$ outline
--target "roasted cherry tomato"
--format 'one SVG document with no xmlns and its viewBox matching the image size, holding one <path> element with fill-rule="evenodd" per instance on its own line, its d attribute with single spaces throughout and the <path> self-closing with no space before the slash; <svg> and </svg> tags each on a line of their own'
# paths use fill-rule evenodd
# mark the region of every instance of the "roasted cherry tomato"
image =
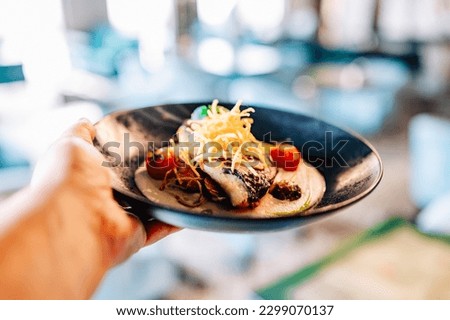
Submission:
<svg viewBox="0 0 450 320">
<path fill-rule="evenodd" d="M 301 155 L 299 151 L 295 146 L 288 144 L 280 144 L 270 148 L 270 155 L 272 160 L 278 168 L 282 168 L 288 171 L 295 171 L 298 167 L 301 160 Z"/>
<path fill-rule="evenodd" d="M 148 152 L 146 160 L 146 168 L 149 176 L 155 179 L 162 180 L 165 176 L 168 171 L 172 169 L 176 166 L 176 161 L 174 153 L 171 148 L 160 148 L 154 152 L 150 151 Z"/>
</svg>

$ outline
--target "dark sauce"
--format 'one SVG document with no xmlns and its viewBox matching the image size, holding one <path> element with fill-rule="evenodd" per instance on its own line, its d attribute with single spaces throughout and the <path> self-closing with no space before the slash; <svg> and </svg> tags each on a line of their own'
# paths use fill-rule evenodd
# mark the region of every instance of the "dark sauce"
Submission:
<svg viewBox="0 0 450 320">
<path fill-rule="evenodd" d="M 281 182 L 274 183 L 269 190 L 270 194 L 277 199 L 282 200 L 287 200 L 292 201 L 300 199 L 302 194 L 300 186 L 299 186 L 295 184 L 289 183 L 286 181 L 279 181 Z"/>
</svg>

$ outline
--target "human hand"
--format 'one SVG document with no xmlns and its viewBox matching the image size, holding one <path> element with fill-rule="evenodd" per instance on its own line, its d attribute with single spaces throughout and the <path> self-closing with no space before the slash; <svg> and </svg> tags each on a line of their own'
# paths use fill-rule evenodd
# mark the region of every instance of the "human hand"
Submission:
<svg viewBox="0 0 450 320">
<path fill-rule="evenodd" d="M 77 216 L 81 220 L 76 224 L 88 224 L 89 228 L 82 227 L 75 232 L 89 232 L 85 235 L 77 234 L 79 238 L 94 237 L 103 246 L 102 250 L 109 266 L 114 265 L 124 260 L 144 246 L 151 244 L 180 229 L 179 228 L 154 220 L 148 222 L 144 224 L 137 218 L 126 213 L 112 197 L 111 180 L 109 170 L 101 165 L 104 160 L 96 148 L 92 145 L 92 141 L 95 136 L 95 127 L 88 121 L 82 120 L 65 133 L 62 138 L 53 145 L 45 158 L 40 161 L 36 168 L 32 182 L 31 187 L 41 190 L 46 189 L 60 189 L 58 194 L 65 194 L 64 201 L 61 205 L 63 213 Z"/>
<path fill-rule="evenodd" d="M 81 121 L 73 127 L 49 149 L 45 156 L 41 158 L 35 169 L 31 184 L 5 201 L 0 208 L 0 299 L 86 299 L 92 295 L 107 270 L 125 259 L 145 245 L 153 243 L 179 229 L 161 222 L 154 221 L 144 224 L 136 218 L 127 214 L 113 199 L 109 172 L 107 168 L 100 166 L 104 159 L 91 143 L 96 131 L 93 125 L 87 121 Z"/>
</svg>

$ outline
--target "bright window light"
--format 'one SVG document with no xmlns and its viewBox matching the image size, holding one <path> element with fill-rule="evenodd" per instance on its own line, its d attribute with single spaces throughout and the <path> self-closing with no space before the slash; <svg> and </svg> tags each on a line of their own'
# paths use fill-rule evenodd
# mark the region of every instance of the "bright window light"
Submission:
<svg viewBox="0 0 450 320">
<path fill-rule="evenodd" d="M 239 72 L 244 75 L 254 75 L 267 74 L 275 71 L 280 67 L 281 61 L 279 54 L 274 48 L 268 46 L 256 45 L 243 45 L 239 50 L 237 56 L 237 61 L 236 65 Z"/>
<path fill-rule="evenodd" d="M 211 38 L 204 40 L 199 44 L 198 51 L 198 57 L 199 65 L 206 71 L 214 74 L 221 75 L 227 75 L 233 72 L 234 66 L 234 60 L 235 60 L 233 48 L 230 43 L 222 39 L 218 38 Z"/>
<path fill-rule="evenodd" d="M 197 11 L 200 22 L 210 25 L 220 25 L 225 23 L 229 17 L 233 9 L 236 4 L 237 0 L 197 0 Z"/>
<path fill-rule="evenodd" d="M 147 71 L 154 72 L 162 68 L 165 62 L 165 52 L 173 46 L 175 39 L 174 4 L 174 0 L 167 0 L 163 1 L 153 0 L 136 0 L 132 1 L 124 0 L 107 0 L 108 17 L 114 28 L 125 35 L 138 39 L 140 48 L 139 56 L 142 65 Z"/>
<path fill-rule="evenodd" d="M 119 31 L 126 36 L 133 38 L 137 38 L 139 29 L 140 21 L 139 12 L 144 13 L 138 10 L 140 1 L 114 0 L 107 0 L 107 7 L 108 17 L 109 21 L 114 28 Z"/>
<path fill-rule="evenodd" d="M 281 26 L 285 13 L 285 1 L 275 0 L 241 0 L 238 4 L 238 14 L 241 22 L 257 35 L 264 38 L 271 36 L 271 34 L 277 33 L 281 31 Z"/>
<path fill-rule="evenodd" d="M 55 91 L 60 81 L 66 77 L 71 68 L 69 51 L 64 34 L 62 9 L 60 1 L 50 0 L 33 1 L 21 0 L 1 0 L 0 5 L 0 35 L 3 39 L 2 54 L 9 60 L 22 62 L 26 81 L 39 87 L 43 96 L 45 92 Z"/>
</svg>

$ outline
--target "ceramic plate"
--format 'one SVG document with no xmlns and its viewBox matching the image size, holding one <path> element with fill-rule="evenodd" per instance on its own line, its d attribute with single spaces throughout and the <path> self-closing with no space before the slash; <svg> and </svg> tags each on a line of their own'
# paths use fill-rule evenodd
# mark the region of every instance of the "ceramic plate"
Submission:
<svg viewBox="0 0 450 320">
<path fill-rule="evenodd" d="M 161 105 L 112 113 L 104 118 L 96 124 L 97 130 L 96 146 L 105 157 L 104 165 L 110 168 L 113 178 L 113 188 L 116 199 L 126 210 L 144 220 L 154 218 L 180 227 L 232 232 L 267 231 L 298 227 L 317 218 L 325 216 L 360 200 L 369 194 L 377 185 L 381 179 L 383 170 L 381 160 L 375 149 L 363 138 L 317 119 L 304 115 L 285 112 L 274 109 L 254 107 L 256 111 L 252 116 L 254 120 L 251 131 L 260 140 L 284 141 L 289 140 L 300 150 L 306 163 L 318 169 L 325 179 L 326 190 L 321 200 L 313 207 L 304 212 L 273 217 L 244 217 L 224 211 L 213 212 L 212 214 L 197 213 L 187 207 L 172 206 L 166 203 L 164 198 L 157 202 L 153 202 L 144 197 L 137 187 L 134 179 L 136 170 L 143 164 L 148 146 L 159 148 L 171 138 L 184 120 L 189 118 L 194 108 L 208 103 L 197 103 Z M 229 107 L 233 105 L 221 103 L 219 104 Z"/>
</svg>

